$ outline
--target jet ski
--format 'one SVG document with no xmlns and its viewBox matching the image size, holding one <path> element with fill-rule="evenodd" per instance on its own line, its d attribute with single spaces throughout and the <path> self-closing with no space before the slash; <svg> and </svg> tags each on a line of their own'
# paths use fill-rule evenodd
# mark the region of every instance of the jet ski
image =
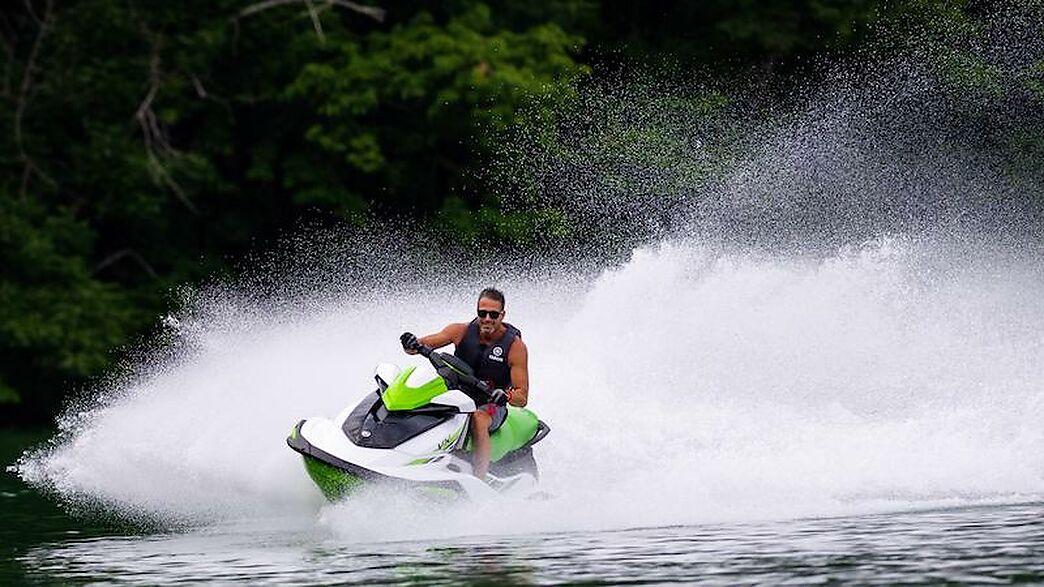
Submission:
<svg viewBox="0 0 1044 587">
<path fill-rule="evenodd" d="M 500 496 L 537 497 L 539 473 L 532 448 L 551 431 L 531 410 L 508 405 L 506 421 L 490 435 L 492 449 L 490 469 L 485 481 L 472 476 L 470 428 L 472 416 L 478 405 L 489 403 L 493 389 L 475 377 L 470 366 L 456 356 L 421 346 L 418 353 L 431 363 L 401 368 L 384 362 L 375 369 L 376 389 L 353 407 L 346 408 L 334 418 L 314 417 L 299 421 L 287 439 L 288 446 L 302 455 L 307 473 L 327 499 L 337 501 L 370 486 L 387 485 L 411 488 L 439 497 L 464 497 L 481 500 Z"/>
</svg>

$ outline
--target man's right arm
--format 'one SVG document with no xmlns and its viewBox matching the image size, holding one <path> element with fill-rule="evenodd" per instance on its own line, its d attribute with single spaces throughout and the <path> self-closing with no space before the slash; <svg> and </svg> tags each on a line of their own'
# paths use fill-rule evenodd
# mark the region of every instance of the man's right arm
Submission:
<svg viewBox="0 0 1044 587">
<path fill-rule="evenodd" d="M 461 323 L 455 323 L 447 326 L 440 331 L 436 333 L 425 336 L 418 339 L 421 344 L 436 349 L 452 344 L 459 345 L 464 336 L 468 325 Z"/>
</svg>

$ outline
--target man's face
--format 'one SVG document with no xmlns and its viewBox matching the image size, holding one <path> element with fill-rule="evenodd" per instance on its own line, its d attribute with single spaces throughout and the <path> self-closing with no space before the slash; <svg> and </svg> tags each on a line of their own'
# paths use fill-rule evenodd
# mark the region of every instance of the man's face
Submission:
<svg viewBox="0 0 1044 587">
<path fill-rule="evenodd" d="M 498 329 L 504 318 L 504 313 L 502 304 L 498 301 L 487 298 L 480 298 L 478 302 L 479 322 L 479 329 L 481 334 L 489 335 L 494 333 Z M 494 312 L 499 314 L 495 317 L 487 312 Z"/>
</svg>

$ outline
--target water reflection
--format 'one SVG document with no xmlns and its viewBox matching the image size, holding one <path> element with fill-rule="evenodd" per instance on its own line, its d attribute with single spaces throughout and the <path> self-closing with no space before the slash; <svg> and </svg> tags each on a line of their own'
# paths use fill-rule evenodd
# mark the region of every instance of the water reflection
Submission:
<svg viewBox="0 0 1044 587">
<path fill-rule="evenodd" d="M 854 582 L 863 583 L 1009 582 L 1044 581 L 1044 504 L 1037 503 L 841 518 L 600 532 L 471 537 L 433 542 L 347 543 L 299 520 L 269 520 L 175 534 L 77 539 L 50 543 L 29 551 L 19 559 L 31 581 L 97 581 L 160 584 L 199 582 L 376 584 L 380 583 L 525 585 L 570 582 L 628 583 L 633 582 L 680 582 L 705 584 Z"/>
</svg>

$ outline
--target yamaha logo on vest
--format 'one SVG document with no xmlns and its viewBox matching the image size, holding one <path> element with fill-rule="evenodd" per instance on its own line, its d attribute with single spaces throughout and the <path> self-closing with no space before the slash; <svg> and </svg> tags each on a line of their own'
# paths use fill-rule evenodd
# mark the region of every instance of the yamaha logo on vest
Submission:
<svg viewBox="0 0 1044 587">
<path fill-rule="evenodd" d="M 488 359 L 493 360 L 499 362 L 504 362 L 503 356 L 503 351 L 502 347 L 498 346 L 494 346 L 491 351 L 491 353 L 488 357 Z"/>
</svg>

